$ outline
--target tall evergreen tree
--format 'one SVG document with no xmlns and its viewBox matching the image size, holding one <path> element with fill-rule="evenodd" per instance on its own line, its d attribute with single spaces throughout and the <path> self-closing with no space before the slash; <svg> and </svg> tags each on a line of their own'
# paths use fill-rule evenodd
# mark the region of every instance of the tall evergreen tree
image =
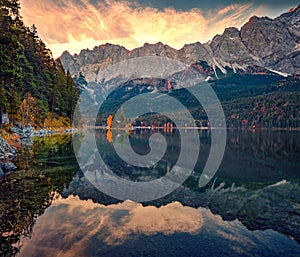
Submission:
<svg viewBox="0 0 300 257">
<path fill-rule="evenodd" d="M 37 29 L 34 24 L 29 28 L 24 25 L 20 15 L 20 5 L 18 0 L 0 0 L 0 108 L 8 113 L 13 121 L 14 120 L 24 98 L 28 93 L 36 99 L 36 104 L 40 111 L 37 115 L 41 121 L 47 117 L 49 111 L 55 114 L 72 118 L 72 113 L 79 95 L 79 91 L 68 73 L 66 74 L 59 60 L 54 60 L 51 52 L 46 46 L 44 42 L 38 37 Z"/>
</svg>

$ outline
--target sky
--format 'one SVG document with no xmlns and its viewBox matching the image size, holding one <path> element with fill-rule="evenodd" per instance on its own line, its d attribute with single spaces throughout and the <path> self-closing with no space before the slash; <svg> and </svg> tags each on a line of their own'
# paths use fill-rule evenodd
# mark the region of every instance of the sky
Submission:
<svg viewBox="0 0 300 257">
<path fill-rule="evenodd" d="M 55 58 L 60 56 L 67 49 L 71 54 L 78 53 L 83 49 L 92 49 L 96 46 L 107 43 L 119 44 L 130 50 L 148 43 L 154 43 L 161 42 L 177 49 L 181 48 L 186 44 L 197 42 L 205 43 L 210 40 L 217 34 L 222 34 L 225 28 L 233 26 L 239 28 L 248 21 L 251 16 L 267 16 L 273 18 L 299 4 L 298 0 L 270 0 L 266 1 L 258 0 L 249 1 L 219 0 L 215 1 L 209 0 L 139 0 L 133 1 L 117 0 L 21 0 L 21 14 L 27 26 L 36 25 L 38 29 L 38 34 L 52 51 Z"/>
</svg>

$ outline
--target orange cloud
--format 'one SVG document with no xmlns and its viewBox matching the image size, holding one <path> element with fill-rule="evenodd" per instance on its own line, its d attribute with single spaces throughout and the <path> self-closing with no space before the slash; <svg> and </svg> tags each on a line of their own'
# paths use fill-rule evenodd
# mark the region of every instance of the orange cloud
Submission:
<svg viewBox="0 0 300 257">
<path fill-rule="evenodd" d="M 130 49 L 141 46 L 146 42 L 153 43 L 160 41 L 178 49 L 182 47 L 185 43 L 192 43 L 198 41 L 205 42 L 209 40 L 217 33 L 222 33 L 225 27 L 232 26 L 240 27 L 249 17 L 255 14 L 259 15 L 263 13 L 264 7 L 255 7 L 250 4 L 240 5 L 239 4 L 231 5 L 223 9 L 211 11 L 207 13 L 203 13 L 200 9 L 194 9 L 187 11 L 180 11 L 170 8 L 159 10 L 154 8 L 137 6 L 125 1 L 118 1 L 106 0 L 93 5 L 89 0 L 73 1 L 64 0 L 56 1 L 42 0 L 38 1 L 32 0 L 21 0 L 22 14 L 27 25 L 35 24 L 38 28 L 39 34 L 53 52 L 55 57 L 59 56 L 64 50 L 69 50 L 71 53 L 78 52 L 82 49 L 90 48 L 107 42 L 122 45 Z"/>
</svg>

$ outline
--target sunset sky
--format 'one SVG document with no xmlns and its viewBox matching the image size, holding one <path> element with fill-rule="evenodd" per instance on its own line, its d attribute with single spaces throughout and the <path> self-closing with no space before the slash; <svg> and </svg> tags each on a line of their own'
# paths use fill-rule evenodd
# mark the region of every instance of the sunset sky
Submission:
<svg viewBox="0 0 300 257">
<path fill-rule="evenodd" d="M 212 39 L 214 35 L 222 33 L 226 27 L 233 26 L 240 28 L 252 15 L 275 17 L 297 5 L 298 1 L 290 0 L 248 1 L 220 0 L 216 1 L 206 0 L 190 0 L 186 1 L 178 0 L 173 1 L 163 0 L 142 0 L 134 1 L 110 0 L 21 0 L 21 13 L 27 26 L 34 24 L 38 27 L 39 35 L 52 51 L 55 57 L 59 57 L 63 51 L 67 50 L 71 53 L 79 53 L 81 49 L 93 49 L 93 47 L 107 42 L 122 45 L 129 49 L 141 46 L 146 42 L 151 43 L 156 43 L 160 41 L 173 47 L 179 49 L 185 44 L 199 41 L 204 43 Z"/>
</svg>

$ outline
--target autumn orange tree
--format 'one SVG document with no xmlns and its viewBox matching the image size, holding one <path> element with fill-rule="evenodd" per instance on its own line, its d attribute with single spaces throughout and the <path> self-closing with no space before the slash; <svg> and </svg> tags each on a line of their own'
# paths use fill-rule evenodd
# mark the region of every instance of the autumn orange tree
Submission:
<svg viewBox="0 0 300 257">
<path fill-rule="evenodd" d="M 111 143 L 113 141 L 113 137 L 112 132 L 110 129 L 108 130 L 107 131 L 106 137 L 109 143 Z"/>
<path fill-rule="evenodd" d="M 107 125 L 109 128 L 109 130 L 112 126 L 113 116 L 112 114 L 108 116 L 110 117 L 107 118 Z"/>
<path fill-rule="evenodd" d="M 35 126 L 38 125 L 39 121 L 39 116 L 41 113 L 41 111 L 38 105 L 37 99 L 34 97 L 29 93 L 27 93 L 22 102 L 17 114 L 17 119 L 22 122 L 23 125 L 31 125 Z"/>
</svg>

